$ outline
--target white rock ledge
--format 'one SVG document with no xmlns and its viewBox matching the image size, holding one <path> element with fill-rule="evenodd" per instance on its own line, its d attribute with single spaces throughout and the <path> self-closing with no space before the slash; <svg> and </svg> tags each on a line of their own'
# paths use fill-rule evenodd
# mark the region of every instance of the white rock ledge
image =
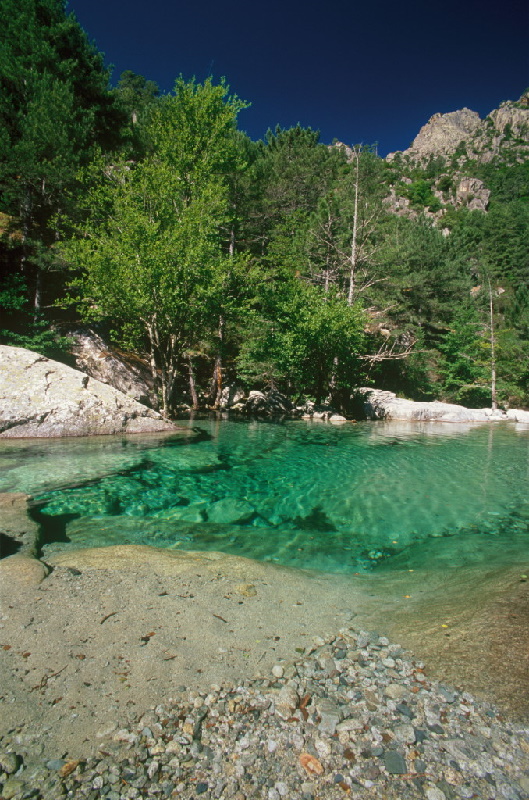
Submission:
<svg viewBox="0 0 529 800">
<path fill-rule="evenodd" d="M 0 438 L 59 437 L 128 433 L 175 432 L 179 429 L 156 412 L 117 390 L 61 363 L 52 360 L 26 349 L 0 345 Z"/>
<path fill-rule="evenodd" d="M 478 409 L 469 409 L 459 405 L 436 401 L 430 402 L 417 402 L 399 398 L 392 392 L 368 388 L 359 388 L 356 394 L 363 395 L 364 409 L 368 419 L 375 420 L 422 421 L 449 422 L 472 422 L 481 423 L 485 422 L 508 421 L 525 423 L 529 424 L 529 411 L 511 409 L 506 412 L 500 409 L 492 410 L 488 408 Z"/>
</svg>

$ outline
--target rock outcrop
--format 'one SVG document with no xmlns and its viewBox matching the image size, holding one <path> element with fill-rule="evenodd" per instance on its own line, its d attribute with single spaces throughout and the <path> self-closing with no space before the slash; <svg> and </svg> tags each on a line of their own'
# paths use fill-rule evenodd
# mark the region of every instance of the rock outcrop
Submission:
<svg viewBox="0 0 529 800">
<path fill-rule="evenodd" d="M 65 365 L 23 348 L 0 346 L 0 438 L 83 436 L 107 434 L 161 432 L 179 431 L 177 427 L 163 418 L 159 414 L 109 386 Z"/>
<path fill-rule="evenodd" d="M 485 187 L 484 183 L 480 179 L 467 177 L 463 177 L 459 182 L 456 191 L 456 206 L 465 206 L 470 210 L 474 210 L 487 211 L 489 200 L 491 192 Z"/>
<path fill-rule="evenodd" d="M 501 421 L 529 422 L 529 412 L 514 410 L 507 411 L 486 409 L 469 409 L 459 405 L 436 401 L 430 402 L 417 402 L 397 397 L 393 392 L 367 388 L 357 389 L 357 395 L 363 396 L 364 409 L 367 419 L 374 420 L 384 420 L 452 422 L 475 422 L 479 423 Z"/>
<path fill-rule="evenodd" d="M 500 152 L 511 151 L 521 163 L 529 152 L 529 94 L 525 93 L 517 102 L 505 101 L 482 121 L 477 113 L 467 108 L 443 114 L 435 113 L 421 129 L 409 148 L 403 151 L 400 155 L 407 157 L 413 162 L 426 162 L 432 157 L 442 156 L 449 157 L 459 154 L 464 157 L 466 151 L 476 160 L 482 162 L 492 161 Z M 390 153 L 387 157 L 387 161 L 392 161 L 398 153 Z"/>
<path fill-rule="evenodd" d="M 141 403 L 152 407 L 156 407 L 151 377 L 145 364 L 138 359 L 128 358 L 124 355 L 109 347 L 101 337 L 90 329 L 77 329 L 68 333 L 74 343 L 72 350 L 78 369 L 91 377 L 111 386 Z"/>
<path fill-rule="evenodd" d="M 443 114 L 435 113 L 421 129 L 408 150 L 403 151 L 403 155 L 408 155 L 418 160 L 440 155 L 446 156 L 453 154 L 461 143 L 470 139 L 476 134 L 481 124 L 480 115 L 466 107 L 460 110 Z"/>
</svg>

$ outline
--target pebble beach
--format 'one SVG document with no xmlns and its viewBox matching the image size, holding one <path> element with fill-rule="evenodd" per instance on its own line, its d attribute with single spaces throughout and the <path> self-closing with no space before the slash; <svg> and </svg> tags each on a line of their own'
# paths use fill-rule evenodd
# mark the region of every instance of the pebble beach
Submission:
<svg viewBox="0 0 529 800">
<path fill-rule="evenodd" d="M 172 558 L 151 548 L 108 548 L 56 556 L 49 576 L 32 587 L 4 571 L 0 640 L 2 663 L 0 738 L 0 797 L 4 800 L 78 798 L 117 800 L 164 798 L 235 800 L 336 800 L 340 798 L 387 800 L 457 800 L 461 798 L 521 800 L 529 796 L 529 727 L 526 720 L 476 695 L 465 686 L 434 678 L 430 663 L 368 624 L 376 620 L 367 601 L 373 593 L 349 583 L 218 554 L 181 554 Z"/>
<path fill-rule="evenodd" d="M 111 731 L 94 756 L 84 760 L 52 759 L 43 764 L 25 764 L 17 753 L 16 738 L 2 741 L 3 799 L 28 798 L 51 800 L 61 797 L 116 800 L 134 800 L 138 798 L 207 798 L 245 800 L 365 798 L 447 800 L 466 798 L 519 800 L 529 796 L 529 730 L 508 723 L 494 708 L 428 678 L 422 663 L 408 660 L 400 646 L 374 633 L 347 628 L 328 640 L 316 638 L 300 659 L 274 666 L 271 675 L 234 686 L 212 686 L 206 691 L 183 692 L 148 710 L 133 722 Z"/>
</svg>

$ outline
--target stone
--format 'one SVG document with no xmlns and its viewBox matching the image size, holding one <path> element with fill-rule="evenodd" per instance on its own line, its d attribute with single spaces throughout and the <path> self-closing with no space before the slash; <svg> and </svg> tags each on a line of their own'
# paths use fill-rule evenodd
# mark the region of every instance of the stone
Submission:
<svg viewBox="0 0 529 800">
<path fill-rule="evenodd" d="M 364 409 L 367 419 L 399 420 L 403 421 L 426 422 L 482 423 L 494 421 L 503 421 L 508 419 L 507 415 L 500 410 L 493 412 L 489 409 L 468 409 L 457 404 L 443 403 L 438 401 L 428 402 L 417 402 L 397 397 L 393 392 L 367 388 L 356 389 L 356 394 L 363 397 Z"/>
<path fill-rule="evenodd" d="M 340 722 L 342 715 L 337 705 L 331 699 L 323 698 L 316 703 L 316 708 L 320 717 L 320 722 L 318 726 L 319 731 L 332 736 L 336 733 L 337 727 Z"/>
<path fill-rule="evenodd" d="M 9 438 L 83 436 L 104 434 L 162 432 L 177 433 L 180 429 L 159 414 L 111 387 L 63 364 L 52 360 L 26 349 L 0 345 L 0 437 Z"/>
<path fill-rule="evenodd" d="M 11 777 L 4 783 L 2 790 L 2 800 L 11 800 L 17 796 L 23 794 L 25 787 L 25 783 L 21 780 L 17 778 Z"/>
<path fill-rule="evenodd" d="M 45 578 L 49 571 L 46 565 L 34 558 L 24 555 L 15 554 L 7 557 L 0 560 L 0 583 L 7 587 L 10 583 L 16 585 L 29 587 L 39 585 Z"/>
<path fill-rule="evenodd" d="M 235 384 L 224 386 L 222 390 L 219 404 L 220 410 L 228 410 L 245 400 L 246 395 L 243 389 Z"/>
<path fill-rule="evenodd" d="M 346 418 L 338 414 L 331 414 L 328 421 L 334 424 L 341 424 L 347 422 Z"/>
<path fill-rule="evenodd" d="M 266 392 L 256 391 L 250 391 L 248 397 L 245 401 L 237 403 L 233 408 L 247 415 L 265 416 L 269 417 L 282 416 L 292 413 L 293 405 L 287 397 L 276 390 L 272 389 Z"/>
<path fill-rule="evenodd" d="M 18 756 L 14 753 L 8 752 L 10 753 L 0 753 L 0 770 L 10 775 L 16 772 L 18 768 L 20 760 Z"/>
<path fill-rule="evenodd" d="M 420 130 L 412 144 L 403 154 L 417 158 L 428 157 L 432 155 L 452 155 L 461 143 L 470 139 L 478 130 L 481 124 L 479 114 L 467 108 L 443 114 L 439 113 L 434 114 Z"/>
<path fill-rule="evenodd" d="M 402 754 L 397 751 L 389 750 L 384 753 L 383 759 L 384 765 L 388 773 L 393 774 L 406 774 L 408 771 L 406 761 Z"/>
<path fill-rule="evenodd" d="M 394 728 L 394 735 L 396 740 L 403 743 L 407 744 L 411 744 L 415 742 L 416 738 L 414 727 L 411 725 L 401 725 Z"/>
<path fill-rule="evenodd" d="M 529 424 L 529 411 L 519 410 L 513 409 L 509 409 L 505 412 L 508 419 L 516 422 Z"/>
<path fill-rule="evenodd" d="M 13 542 L 5 541 L 2 545 L 2 555 L 11 555 L 16 550 L 29 555 L 34 555 L 36 548 L 36 542 L 39 530 L 39 526 L 28 516 L 28 501 L 30 497 L 26 494 L 19 492 L 7 493 L 0 493 L 0 533 Z"/>
<path fill-rule="evenodd" d="M 487 189 L 482 181 L 476 178 L 466 177 L 462 177 L 456 190 L 456 207 L 464 206 L 470 210 L 474 210 L 487 211 L 491 192 Z"/>
<path fill-rule="evenodd" d="M 299 697 L 295 687 L 288 685 L 283 686 L 280 691 L 275 702 L 276 713 L 284 719 L 288 719 L 290 717 L 297 707 L 299 702 Z"/>
<path fill-rule="evenodd" d="M 156 407 L 156 400 L 154 396 L 152 376 L 149 367 L 135 355 L 119 352 L 107 344 L 100 336 L 90 329 L 80 328 L 68 332 L 68 336 L 73 340 L 72 351 L 74 355 L 77 369 L 95 379 L 111 386 L 141 403 L 151 407 Z"/>
<path fill-rule="evenodd" d="M 257 591 L 254 584 L 250 583 L 244 583 L 242 584 L 238 584 L 235 588 L 235 592 L 240 595 L 247 598 L 257 596 Z"/>
<path fill-rule="evenodd" d="M 446 796 L 443 791 L 436 787 L 431 787 L 426 790 L 426 800 L 446 800 Z"/>
<path fill-rule="evenodd" d="M 230 524 L 245 522 L 255 514 L 255 509 L 251 504 L 243 500 L 237 500 L 236 498 L 226 497 L 210 505 L 207 509 L 207 516 L 208 522 Z"/>
<path fill-rule="evenodd" d="M 405 697 L 408 692 L 406 688 L 402 685 L 393 683 L 386 686 L 384 690 L 384 694 L 388 697 L 394 700 L 400 700 Z"/>
</svg>

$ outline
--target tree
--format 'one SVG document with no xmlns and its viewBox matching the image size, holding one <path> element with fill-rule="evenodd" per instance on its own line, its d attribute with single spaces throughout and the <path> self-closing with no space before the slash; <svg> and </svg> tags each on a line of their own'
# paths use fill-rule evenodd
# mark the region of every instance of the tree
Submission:
<svg viewBox="0 0 529 800">
<path fill-rule="evenodd" d="M 91 159 L 96 146 L 108 147 L 117 143 L 122 119 L 108 90 L 108 71 L 104 68 L 103 57 L 90 42 L 73 15 L 66 16 L 64 0 L 1 0 L 2 20 L 2 46 L 0 50 L 0 210 L 9 215 L 11 226 L 18 234 L 11 239 L 9 270 L 23 274 L 26 286 L 32 293 L 34 306 L 38 310 L 42 304 L 42 275 L 53 263 L 51 248 L 59 235 L 54 220 L 56 213 L 72 209 L 69 203 L 77 169 Z"/>
<path fill-rule="evenodd" d="M 162 409 L 165 414 L 170 413 L 178 371 L 186 359 L 190 378 L 193 374 L 190 352 L 218 321 L 219 290 L 223 283 L 218 274 L 233 267 L 233 258 L 223 248 L 222 231 L 229 214 L 229 199 L 226 174 L 232 153 L 234 129 L 237 113 L 245 105 L 235 97 L 230 97 L 226 84 L 185 82 L 180 78 L 176 83 L 174 94 L 165 97 L 156 108 L 148 127 L 151 153 L 144 161 L 134 164 L 123 162 L 104 168 L 99 163 L 100 183 L 88 195 L 87 220 L 79 230 L 79 238 L 65 252 L 84 271 L 78 283 L 87 313 L 112 320 L 118 338 L 147 343 L 154 381 L 160 376 Z"/>
<path fill-rule="evenodd" d="M 237 362 L 239 375 L 251 383 L 278 387 L 290 393 L 310 395 L 318 402 L 331 395 L 340 403 L 358 382 L 361 366 L 359 355 L 363 352 L 365 316 L 359 304 L 349 305 L 345 298 L 326 294 L 322 289 L 294 279 L 278 287 L 273 285 L 262 285 L 261 309 L 249 317 L 246 334 Z"/>
</svg>

